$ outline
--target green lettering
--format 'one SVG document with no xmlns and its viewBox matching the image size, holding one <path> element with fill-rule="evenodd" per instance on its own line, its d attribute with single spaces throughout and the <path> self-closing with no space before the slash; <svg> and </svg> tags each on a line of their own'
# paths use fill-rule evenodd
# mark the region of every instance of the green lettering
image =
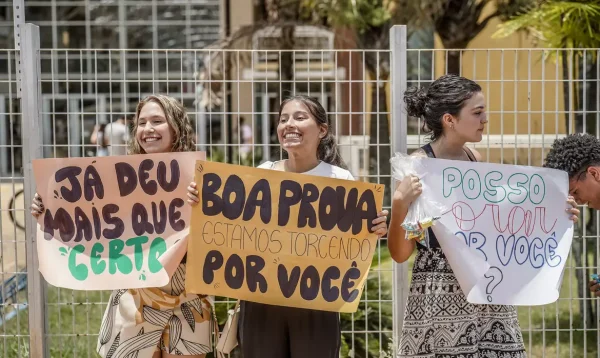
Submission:
<svg viewBox="0 0 600 358">
<path fill-rule="evenodd" d="M 128 274 L 131 273 L 133 268 L 131 260 L 125 255 L 121 253 L 125 245 L 123 241 L 119 239 L 112 239 L 109 244 L 109 274 L 116 274 L 117 270 L 124 274 Z"/>
<path fill-rule="evenodd" d="M 453 189 L 459 187 L 462 183 L 462 174 L 458 168 L 452 167 L 448 167 L 443 170 L 443 183 L 442 188 L 444 197 L 447 198 L 452 194 Z"/>
<path fill-rule="evenodd" d="M 74 278 L 80 281 L 84 281 L 88 276 L 88 268 L 83 264 L 76 264 L 77 259 L 77 255 L 82 253 L 85 251 L 85 247 L 82 245 L 75 245 L 70 252 L 68 262 L 68 266 L 70 272 Z"/>
<path fill-rule="evenodd" d="M 101 258 L 100 253 L 104 252 L 104 247 L 102 243 L 98 242 L 93 245 L 91 250 L 90 261 L 90 265 L 93 273 L 98 275 L 104 272 L 106 268 L 106 262 Z"/>
<path fill-rule="evenodd" d="M 545 196 L 546 189 L 545 187 L 545 183 L 542 177 L 537 174 L 531 175 L 529 186 L 529 196 L 530 200 L 534 205 L 538 205 L 544 200 Z"/>
<path fill-rule="evenodd" d="M 528 188 L 523 185 L 528 182 L 529 178 L 525 174 L 521 173 L 515 173 L 509 177 L 507 184 L 514 191 L 508 194 L 508 200 L 513 204 L 517 205 L 523 203 L 527 199 L 528 193 Z"/>
<path fill-rule="evenodd" d="M 481 192 L 481 183 L 479 174 L 473 169 L 469 169 L 464 175 L 462 179 L 463 187 L 463 192 L 465 196 L 469 199 L 474 200 L 480 196 Z M 467 183 L 468 190 L 465 190 L 464 183 Z"/>
<path fill-rule="evenodd" d="M 148 242 L 148 236 L 137 236 L 139 237 L 130 238 L 126 243 L 127 246 L 134 246 L 134 253 L 136 270 L 139 271 L 142 269 L 143 261 L 143 250 L 142 245 Z"/>
<path fill-rule="evenodd" d="M 151 273 L 156 273 L 160 271 L 163 267 L 159 260 L 160 256 L 166 252 L 167 248 L 165 240 L 159 237 L 157 237 L 152 241 L 149 252 L 148 263 L 148 268 Z"/>
<path fill-rule="evenodd" d="M 484 198 L 488 201 L 492 203 L 498 203 L 503 201 L 506 197 L 506 190 L 500 185 L 496 184 L 501 181 L 503 177 L 502 173 L 498 171 L 493 171 L 486 174 L 485 179 L 485 185 L 487 189 L 484 194 Z"/>
</svg>

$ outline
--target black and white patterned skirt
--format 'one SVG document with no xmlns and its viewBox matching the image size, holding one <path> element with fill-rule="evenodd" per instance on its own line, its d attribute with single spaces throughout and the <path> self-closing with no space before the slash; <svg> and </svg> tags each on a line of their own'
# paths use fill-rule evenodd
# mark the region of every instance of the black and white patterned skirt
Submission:
<svg viewBox="0 0 600 358">
<path fill-rule="evenodd" d="M 515 306 L 493 305 L 482 305 L 468 303 L 449 264 L 440 248 L 427 249 L 419 245 L 418 252 L 414 265 L 412 280 L 405 315 L 398 357 L 425 358 L 525 358 L 526 355 Z"/>
</svg>

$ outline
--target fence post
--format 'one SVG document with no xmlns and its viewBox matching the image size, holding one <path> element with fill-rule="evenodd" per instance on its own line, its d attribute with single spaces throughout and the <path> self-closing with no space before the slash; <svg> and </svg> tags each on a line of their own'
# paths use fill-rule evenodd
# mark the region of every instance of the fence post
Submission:
<svg viewBox="0 0 600 358">
<path fill-rule="evenodd" d="M 40 44 L 39 27 L 28 23 L 22 28 L 21 39 L 22 92 L 21 103 L 22 114 L 21 129 L 23 161 L 24 192 L 25 208 L 30 206 L 35 188 L 35 181 L 32 168 L 32 160 L 42 157 L 40 111 L 41 105 L 40 101 L 41 97 Z M 28 295 L 30 345 L 30 357 L 42 358 L 49 357 L 47 344 L 45 338 L 47 324 L 45 312 L 46 290 L 46 284 L 38 269 L 39 265 L 36 242 L 37 224 L 26 208 L 25 212 Z"/>
<path fill-rule="evenodd" d="M 406 25 L 395 25 L 390 30 L 391 72 L 391 99 L 392 104 L 391 113 L 391 137 L 392 149 L 394 153 L 399 152 L 406 153 L 407 149 L 407 116 L 404 103 L 402 99 L 407 86 L 407 29 Z M 408 263 L 405 262 L 401 264 L 393 263 L 393 280 L 394 284 L 393 295 L 393 304 L 394 334 L 395 350 L 399 347 L 405 309 L 408 292 Z M 394 189 L 397 182 L 392 181 Z"/>
<path fill-rule="evenodd" d="M 21 41 L 22 28 L 25 24 L 25 13 L 24 0 L 13 0 L 13 15 L 14 29 L 13 29 L 15 49 L 20 51 L 22 39 Z M 22 68 L 21 59 L 19 56 L 15 56 L 16 72 L 16 80 L 17 88 L 16 95 L 17 93 L 17 98 L 21 98 L 21 72 Z"/>
</svg>

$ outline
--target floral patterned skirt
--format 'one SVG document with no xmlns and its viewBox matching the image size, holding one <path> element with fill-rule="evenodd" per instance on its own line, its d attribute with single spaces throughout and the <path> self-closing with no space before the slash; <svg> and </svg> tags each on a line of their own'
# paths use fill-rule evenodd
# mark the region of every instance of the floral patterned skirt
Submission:
<svg viewBox="0 0 600 358">
<path fill-rule="evenodd" d="M 186 266 L 182 262 L 166 287 L 158 288 L 130 289 L 114 290 L 111 295 L 103 319 L 98 339 L 97 351 L 104 358 L 122 358 L 134 356 L 138 358 L 151 358 L 157 350 L 162 350 L 174 355 L 201 355 L 212 351 L 211 345 L 212 325 L 211 312 L 215 297 L 186 294 L 184 281 Z"/>
<path fill-rule="evenodd" d="M 419 245 L 413 269 L 413 275 L 405 315 L 398 357 L 425 358 L 525 358 L 526 354 L 515 307 L 503 305 L 486 305 L 472 304 L 467 301 L 448 262 L 440 248 L 427 249 Z"/>
</svg>

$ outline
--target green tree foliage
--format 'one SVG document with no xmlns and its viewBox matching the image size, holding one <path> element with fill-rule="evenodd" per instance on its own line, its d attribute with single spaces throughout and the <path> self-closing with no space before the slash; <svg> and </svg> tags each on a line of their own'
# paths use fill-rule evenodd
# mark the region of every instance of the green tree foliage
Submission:
<svg viewBox="0 0 600 358">
<path fill-rule="evenodd" d="M 566 129 L 570 132 L 574 123 L 576 132 L 581 132 L 585 129 L 592 134 L 596 132 L 596 114 L 598 110 L 596 82 L 599 76 L 597 65 L 597 50 L 585 51 L 585 49 L 596 49 L 600 47 L 600 0 L 567 1 L 551 0 L 536 0 L 525 9 L 499 26 L 493 37 L 502 38 L 520 32 L 528 33 L 540 46 L 563 50 L 546 52 L 546 56 L 562 61 L 563 85 Z M 579 297 L 586 297 L 584 292 L 587 288 L 588 271 L 580 267 L 597 267 L 597 257 L 594 256 L 594 263 L 589 263 L 589 256 L 584 253 L 582 240 L 573 240 L 573 255 L 576 267 L 577 288 Z M 594 318 L 594 306 L 591 301 L 579 300 L 580 313 L 588 316 L 584 318 L 593 325 L 597 322 Z M 599 230 L 595 227 L 595 219 L 586 224 L 588 233 Z M 595 252 L 592 246 L 597 243 L 593 242 L 587 248 L 587 252 Z M 574 119 L 571 105 L 577 110 Z M 587 108 L 582 108 L 585 102 Z M 580 226 L 577 231 L 581 232 Z"/>
</svg>

